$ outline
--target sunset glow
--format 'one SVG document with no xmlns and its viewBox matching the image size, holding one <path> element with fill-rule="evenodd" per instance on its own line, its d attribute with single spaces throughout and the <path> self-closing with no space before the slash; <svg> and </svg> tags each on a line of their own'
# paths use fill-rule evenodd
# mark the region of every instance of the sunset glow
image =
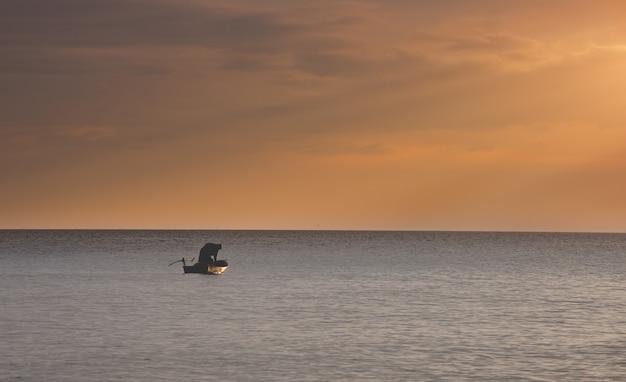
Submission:
<svg viewBox="0 0 626 382">
<path fill-rule="evenodd" d="M 0 172 L 0 228 L 320 229 L 555 231 L 626 231 L 626 4 L 619 0 L 526 2 L 501 0 L 464 1 L 341 1 L 57 0 L 7 0 L 0 5 Z"/>
</svg>

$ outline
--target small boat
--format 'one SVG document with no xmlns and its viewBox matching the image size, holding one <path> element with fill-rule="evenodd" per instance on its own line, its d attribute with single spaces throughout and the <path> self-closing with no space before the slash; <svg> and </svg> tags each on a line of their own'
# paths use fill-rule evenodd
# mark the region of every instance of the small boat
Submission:
<svg viewBox="0 0 626 382">
<path fill-rule="evenodd" d="M 228 264 L 226 260 L 217 260 L 217 252 L 222 248 L 221 244 L 206 243 L 201 249 L 198 260 L 194 265 L 186 265 L 186 259 L 184 258 L 169 264 L 172 265 L 178 262 L 182 262 L 184 273 L 191 273 L 210 274 L 219 275 L 224 273 L 228 269 Z"/>
</svg>

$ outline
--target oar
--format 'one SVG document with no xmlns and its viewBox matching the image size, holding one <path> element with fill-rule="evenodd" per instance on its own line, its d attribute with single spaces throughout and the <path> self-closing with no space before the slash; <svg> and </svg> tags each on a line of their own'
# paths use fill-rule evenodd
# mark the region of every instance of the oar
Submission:
<svg viewBox="0 0 626 382">
<path fill-rule="evenodd" d="M 181 262 L 184 260 L 189 262 L 193 262 L 195 259 L 195 257 L 191 259 L 184 259 L 178 260 L 168 265 L 169 266 L 170 266 L 176 263 Z"/>
</svg>

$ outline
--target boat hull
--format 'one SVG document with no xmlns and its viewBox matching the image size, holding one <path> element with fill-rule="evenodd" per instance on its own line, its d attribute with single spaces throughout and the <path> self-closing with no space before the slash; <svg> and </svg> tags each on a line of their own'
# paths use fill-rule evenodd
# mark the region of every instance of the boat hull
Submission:
<svg viewBox="0 0 626 382">
<path fill-rule="evenodd" d="M 208 274 L 219 275 L 225 273 L 229 265 L 224 261 L 219 261 L 214 264 L 195 264 L 191 266 L 183 266 L 184 273 L 193 273 Z"/>
</svg>

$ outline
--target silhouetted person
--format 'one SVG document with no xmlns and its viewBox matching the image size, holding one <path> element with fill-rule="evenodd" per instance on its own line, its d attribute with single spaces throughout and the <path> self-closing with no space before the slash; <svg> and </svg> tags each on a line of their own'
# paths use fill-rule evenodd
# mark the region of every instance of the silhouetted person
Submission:
<svg viewBox="0 0 626 382">
<path fill-rule="evenodd" d="M 181 259 L 183 266 L 186 266 L 185 258 L 184 257 Z"/>
</svg>

